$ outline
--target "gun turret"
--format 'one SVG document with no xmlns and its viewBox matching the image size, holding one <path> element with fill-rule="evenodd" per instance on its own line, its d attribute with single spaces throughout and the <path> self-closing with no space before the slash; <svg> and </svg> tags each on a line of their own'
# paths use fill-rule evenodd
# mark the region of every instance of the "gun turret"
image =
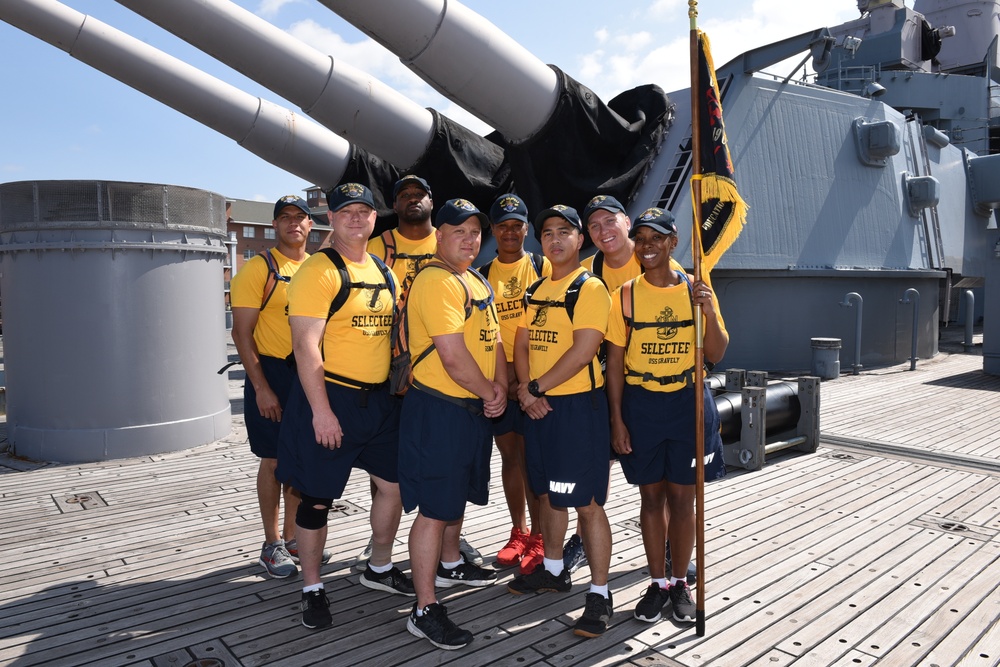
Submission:
<svg viewBox="0 0 1000 667">
<path fill-rule="evenodd" d="M 340 0 L 320 0 L 323 4 L 390 50 L 433 87 L 498 130 L 511 167 L 514 186 L 533 212 L 559 201 L 582 208 L 593 194 L 609 194 L 630 202 L 656 148 L 673 119 L 674 106 L 658 86 L 646 85 L 624 92 L 605 104 L 593 91 L 555 67 L 545 65 L 489 21 L 455 0 L 384 0 L 378 3 L 363 3 Z"/>
<path fill-rule="evenodd" d="M 329 129 L 353 142 L 356 147 L 346 168 L 336 177 L 370 184 L 378 207 L 384 213 L 392 208 L 391 195 L 392 185 L 403 172 L 419 172 L 432 183 L 435 189 L 468 198 L 486 210 L 495 196 L 509 186 L 509 171 L 501 148 L 435 111 L 425 109 L 368 74 L 326 55 L 227 0 L 178 0 L 168 3 L 150 3 L 137 0 L 118 0 L 122 4 L 291 101 Z M 229 36 L 225 41 L 217 38 L 223 32 Z M 392 221 L 382 219 L 380 229 Z M 459 144 L 464 150 L 453 150 Z"/>
<path fill-rule="evenodd" d="M 167 3 L 153 3 L 142 0 L 117 0 L 121 4 L 287 99 L 328 129 L 403 169 L 413 166 L 426 151 L 433 137 L 435 125 L 432 113 L 370 75 L 321 52 L 247 10 L 227 0 L 173 0 Z"/>
<path fill-rule="evenodd" d="M 353 150 L 347 141 L 293 111 L 249 94 L 100 21 L 53 0 L 23 0 L 0 4 L 0 19 L 68 53 L 72 56 L 232 139 L 244 148 L 265 160 L 324 188 L 335 186 L 347 168 Z"/>
</svg>

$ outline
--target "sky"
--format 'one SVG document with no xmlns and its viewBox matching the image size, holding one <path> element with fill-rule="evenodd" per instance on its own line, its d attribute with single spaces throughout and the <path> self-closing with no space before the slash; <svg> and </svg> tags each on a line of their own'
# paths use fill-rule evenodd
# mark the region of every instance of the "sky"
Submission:
<svg viewBox="0 0 1000 667">
<path fill-rule="evenodd" d="M 272 201 L 288 193 L 299 194 L 312 183 L 270 164 L 216 132 L 75 59 L 63 51 L 0 20 L 0 183 L 29 180 L 114 180 L 179 185 L 211 190 L 229 198 Z M 545 63 L 554 64 L 607 100 L 637 85 L 656 83 L 669 93 L 688 88 L 688 0 L 465 0 L 465 4 L 491 21 Z M 238 4 L 311 45 L 383 81 L 423 107 L 431 107 L 481 134 L 491 128 L 435 91 L 399 62 L 398 58 L 315 0 L 238 0 Z M 854 0 L 825 0 L 794 4 L 775 0 L 700 0 L 698 24 L 709 35 L 717 67 L 753 48 L 825 26 L 836 25 L 859 17 Z M 297 107 L 111 0 L 66 0 L 65 5 L 98 19 L 251 94 L 297 111 Z"/>
</svg>

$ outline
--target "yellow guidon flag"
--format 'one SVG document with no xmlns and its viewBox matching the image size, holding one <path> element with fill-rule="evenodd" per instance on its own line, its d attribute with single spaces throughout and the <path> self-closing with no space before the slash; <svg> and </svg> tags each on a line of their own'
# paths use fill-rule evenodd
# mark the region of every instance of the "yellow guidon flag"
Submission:
<svg viewBox="0 0 1000 667">
<path fill-rule="evenodd" d="M 693 174 L 692 179 L 700 179 L 701 202 L 694 202 L 694 212 L 701 238 L 703 273 L 708 274 L 722 255 L 738 237 L 745 223 L 748 206 L 738 193 L 724 126 L 719 90 L 707 35 L 698 29 L 698 103 L 694 113 L 699 114 L 700 128 L 698 146 L 700 157 L 700 174 Z"/>
</svg>

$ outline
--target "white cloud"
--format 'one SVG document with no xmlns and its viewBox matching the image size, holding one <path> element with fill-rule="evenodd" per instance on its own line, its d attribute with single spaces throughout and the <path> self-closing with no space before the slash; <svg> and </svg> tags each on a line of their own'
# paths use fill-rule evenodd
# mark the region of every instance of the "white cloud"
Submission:
<svg viewBox="0 0 1000 667">
<path fill-rule="evenodd" d="M 609 39 L 610 33 L 606 28 L 602 28 L 595 31 L 594 35 L 596 40 L 598 44 L 603 44 Z"/>
<path fill-rule="evenodd" d="M 680 7 L 687 6 L 685 0 L 655 0 L 648 10 L 649 15 L 656 18 L 663 18 L 677 15 L 682 11 Z"/>
<path fill-rule="evenodd" d="M 582 55 L 577 73 L 582 81 L 592 81 L 601 77 L 604 71 L 604 67 L 602 63 L 604 56 L 604 50 L 599 50 Z"/>
<path fill-rule="evenodd" d="M 301 0 L 261 0 L 258 7 L 257 14 L 265 18 L 272 18 L 276 16 L 284 6 L 301 2 Z"/>
<path fill-rule="evenodd" d="M 669 92 L 687 88 L 689 79 L 689 35 L 685 0 L 653 0 L 646 8 L 641 31 L 635 31 L 635 21 L 629 16 L 622 16 L 616 25 L 603 25 L 600 30 L 606 36 L 598 48 L 577 55 L 575 63 L 565 63 L 568 72 L 590 87 L 606 100 L 623 91 L 647 83 L 656 83 Z M 836 25 L 857 17 L 857 10 L 853 3 L 811 3 L 808 11 L 790 11 L 785 0 L 756 0 L 750 6 L 741 0 L 712 6 L 704 2 L 700 8 L 699 25 L 710 37 L 715 64 L 718 68 L 746 51 L 824 26 Z M 787 74 L 791 67 L 773 70 Z"/>
</svg>

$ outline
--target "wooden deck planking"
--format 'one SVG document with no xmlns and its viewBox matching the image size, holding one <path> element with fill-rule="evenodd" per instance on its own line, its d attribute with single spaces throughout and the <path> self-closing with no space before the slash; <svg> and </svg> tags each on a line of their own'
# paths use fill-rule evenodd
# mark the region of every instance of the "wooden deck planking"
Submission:
<svg viewBox="0 0 1000 667">
<path fill-rule="evenodd" d="M 525 665 L 676 665 L 941 664 L 1000 665 L 997 634 L 1000 615 L 1000 475 L 949 466 L 948 455 L 1000 451 L 1000 437 L 989 426 L 1000 405 L 996 378 L 978 378 L 969 359 L 954 355 L 922 364 L 919 372 L 875 371 L 822 383 L 823 434 L 936 450 L 941 458 L 932 462 L 825 446 L 816 453 L 772 455 L 762 472 L 737 472 L 706 487 L 707 637 L 695 638 L 692 628 L 665 621 L 650 626 L 631 619 L 631 611 L 649 581 L 638 527 L 638 490 L 628 486 L 615 465 L 607 508 L 615 542 L 610 581 L 617 607 L 613 625 L 601 640 L 582 640 L 568 631 L 581 609 L 589 571 L 581 568 L 569 595 L 512 596 L 504 586 L 515 570 L 502 571 L 499 586 L 476 590 L 457 588 L 441 592 L 452 617 L 475 632 L 476 640 L 462 652 L 441 652 L 405 632 L 405 613 L 412 601 L 364 589 L 348 567 L 367 539 L 368 489 L 364 474 L 353 477 L 345 498 L 351 507 L 331 517 L 330 545 L 335 557 L 322 571 L 334 608 L 336 628 L 316 633 L 300 627 L 297 608 L 300 580 L 272 581 L 256 563 L 260 537 L 254 488 L 256 462 L 247 449 L 239 418 L 229 438 L 194 450 L 106 464 L 52 465 L 15 473 L 1 461 L 0 517 L 13 543 L 33 542 L 37 557 L 20 561 L 22 576 L 0 582 L 0 665 L 129 665 L 178 667 L 195 658 L 218 657 L 230 665 L 398 664 Z M 506 541 L 510 527 L 499 484 L 499 457 L 494 457 L 490 505 L 470 510 L 466 526 L 470 541 L 490 556 Z M 61 514 L 53 495 L 98 491 L 109 506 Z M 959 429 L 949 427 L 966 399 L 978 406 Z M 406 568 L 405 532 L 412 517 L 405 517 L 394 556 Z M 951 533 L 939 528 L 947 520 L 964 523 L 967 533 Z M 10 569 L 12 553 L 0 557 Z"/>
</svg>

